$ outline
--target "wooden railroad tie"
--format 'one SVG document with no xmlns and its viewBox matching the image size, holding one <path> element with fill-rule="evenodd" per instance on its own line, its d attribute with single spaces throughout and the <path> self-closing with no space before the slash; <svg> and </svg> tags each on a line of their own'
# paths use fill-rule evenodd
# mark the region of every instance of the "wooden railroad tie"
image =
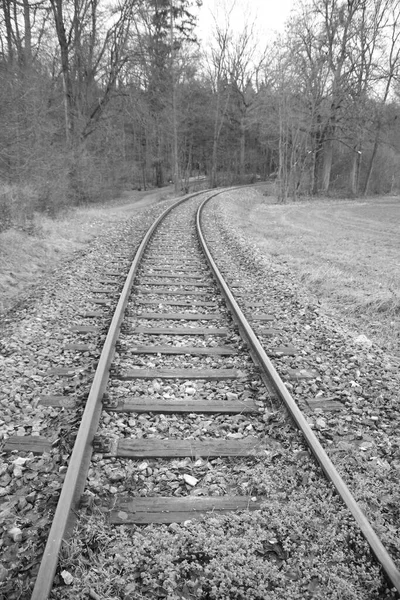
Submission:
<svg viewBox="0 0 400 600">
<path fill-rule="evenodd" d="M 189 439 L 182 440 L 176 439 L 139 439 L 121 438 L 115 442 L 114 440 L 110 441 L 100 436 L 94 438 L 93 446 L 94 451 L 120 458 L 142 459 L 149 458 L 183 458 L 188 457 L 195 458 L 204 457 L 208 458 L 227 457 L 238 457 L 261 456 L 265 455 L 266 449 L 271 446 L 268 440 L 263 440 L 253 437 L 247 437 L 239 440 L 211 439 L 204 441 Z"/>
<path fill-rule="evenodd" d="M 203 269 L 205 264 L 194 258 L 180 258 L 174 255 L 172 256 L 167 254 L 161 255 L 148 254 L 144 256 L 144 261 L 147 266 L 152 265 L 156 267 L 165 269 L 168 268 L 178 268 L 176 269 L 185 268 L 196 268 Z"/>
<path fill-rule="evenodd" d="M 304 380 L 317 378 L 319 374 L 315 371 L 311 371 L 304 369 L 298 369 L 300 370 L 293 369 L 289 369 L 287 373 L 281 375 L 283 381 L 288 380 L 286 379 L 293 380 Z"/>
<path fill-rule="evenodd" d="M 47 370 L 46 375 L 49 376 L 61 376 L 69 378 L 71 378 L 75 376 L 78 371 L 79 373 L 79 368 L 73 367 L 64 367 L 66 368 L 60 367 L 55 367 Z"/>
<path fill-rule="evenodd" d="M 246 318 L 250 321 L 274 321 L 275 319 L 275 317 L 273 315 L 269 314 L 254 314 Z"/>
<path fill-rule="evenodd" d="M 213 282 L 195 281 L 182 281 L 178 280 L 178 281 L 170 279 L 166 280 L 153 279 L 147 278 L 141 278 L 138 285 L 157 286 L 170 286 L 183 287 L 206 288 L 211 286 Z"/>
<path fill-rule="evenodd" d="M 86 352 L 94 350 L 94 348 L 87 344 L 83 344 L 72 343 L 64 345 L 64 350 L 80 352 Z"/>
<path fill-rule="evenodd" d="M 191 355 L 220 355 L 225 356 L 238 354 L 233 347 L 228 346 L 214 347 L 204 347 L 182 346 L 160 346 L 152 345 L 124 346 L 118 345 L 116 350 L 120 353 L 137 354 L 155 354 L 178 355 L 182 355 L 186 354 Z"/>
<path fill-rule="evenodd" d="M 145 286 L 139 285 L 135 285 L 134 288 L 135 290 L 139 290 L 141 295 L 146 294 L 158 295 L 183 296 L 206 296 L 214 292 L 211 290 L 207 291 L 203 290 L 190 290 L 192 291 L 184 290 L 173 290 L 173 291 L 169 288 L 150 288 Z"/>
<path fill-rule="evenodd" d="M 188 496 L 179 498 L 163 497 L 153 497 L 125 499 L 117 499 L 109 515 L 109 521 L 113 524 L 132 524 L 143 525 L 152 523 L 161 524 L 179 523 L 195 519 L 201 519 L 208 514 L 217 512 L 221 514 L 238 510 L 259 510 L 264 500 L 247 496 L 202 497 Z"/>
<path fill-rule="evenodd" d="M 56 408 L 73 409 L 77 407 L 78 403 L 77 399 L 73 397 L 66 396 L 48 395 L 41 395 L 39 401 L 39 403 L 44 406 L 50 406 Z"/>
<path fill-rule="evenodd" d="M 131 317 L 136 319 L 159 320 L 217 320 L 223 318 L 223 315 L 219 313 L 209 313 L 205 314 L 201 313 L 169 313 L 147 312 L 141 313 Z"/>
<path fill-rule="evenodd" d="M 95 287 L 96 288 L 91 288 L 91 292 L 94 293 L 102 293 L 112 295 L 119 295 L 119 293 L 115 288 Z"/>
<path fill-rule="evenodd" d="M 277 346 L 267 350 L 267 354 L 272 357 L 276 357 L 278 358 L 282 356 L 295 356 L 299 354 L 298 350 L 293 346 Z"/>
<path fill-rule="evenodd" d="M 162 264 L 160 265 L 165 266 L 165 261 L 179 265 L 186 266 L 204 266 L 197 258 L 193 258 L 193 255 L 186 255 L 182 254 L 180 255 L 163 252 L 162 254 L 158 253 L 157 254 L 151 253 L 145 255 L 144 260 L 149 263 L 153 261 L 157 264 Z"/>
<path fill-rule="evenodd" d="M 50 453 L 52 447 L 56 444 L 57 440 L 53 440 L 39 436 L 25 435 L 23 436 L 12 436 L 5 441 L 3 451 L 8 452 L 16 451 L 21 452 L 31 452 L 34 454 Z"/>
<path fill-rule="evenodd" d="M 110 299 L 108 298 L 88 298 L 88 302 L 89 302 L 100 305 L 110 305 Z"/>
<path fill-rule="evenodd" d="M 229 335 L 230 331 L 226 328 L 214 328 L 210 327 L 206 328 L 184 327 L 180 328 L 174 327 L 169 328 L 149 327 L 141 327 L 137 326 L 132 328 L 124 327 L 123 332 L 130 335 L 140 333 L 140 334 L 157 335 L 176 335 L 185 336 L 202 335 L 225 336 Z"/>
<path fill-rule="evenodd" d="M 117 371 L 112 373 L 114 377 L 122 380 L 143 379 L 173 379 L 196 380 L 203 380 L 214 381 L 233 379 L 246 378 L 250 377 L 247 373 L 234 369 L 159 369 L 155 368 L 147 369 L 138 368 L 121 372 Z"/>
<path fill-rule="evenodd" d="M 306 401 L 309 408 L 314 411 L 316 409 L 321 410 L 324 412 L 338 411 L 342 411 L 344 407 L 342 402 L 336 399 L 319 397 L 318 398 L 308 399 Z"/>
<path fill-rule="evenodd" d="M 201 306 L 218 308 L 218 303 L 210 301 L 192 300 L 191 301 L 179 300 L 173 298 L 156 300 L 150 300 L 138 297 L 135 297 L 134 300 L 135 304 L 146 305 L 157 305 L 179 306 L 184 307 Z"/>
<path fill-rule="evenodd" d="M 217 400 L 213 401 L 193 398 L 181 400 L 177 399 L 156 399 L 152 397 L 135 397 L 114 403 L 106 396 L 103 401 L 104 409 L 109 412 L 161 413 L 172 414 L 188 413 L 203 414 L 227 414 L 258 413 L 258 408 L 253 400 Z"/>
<path fill-rule="evenodd" d="M 72 326 L 70 327 L 70 331 L 78 333 L 95 333 L 104 330 L 104 326 L 88 326 L 78 325 L 76 326 Z"/>
<path fill-rule="evenodd" d="M 178 273 L 172 272 L 164 275 L 161 271 L 156 273 L 149 273 L 143 274 L 143 278 L 151 278 L 158 279 L 162 278 L 171 279 L 181 279 L 188 280 L 186 279 L 200 280 L 204 280 L 204 275 L 199 274 L 195 274 L 192 272 L 182 275 Z"/>
<path fill-rule="evenodd" d="M 208 269 L 198 268 L 194 269 L 193 266 L 189 266 L 181 267 L 177 264 L 158 266 L 155 264 L 152 266 L 147 265 L 147 267 L 151 272 L 150 276 L 156 277 L 161 276 L 166 271 L 170 271 L 172 272 L 169 274 L 174 277 L 181 277 L 183 272 L 185 277 L 190 278 L 201 278 L 209 275 Z M 176 272 L 170 270 L 176 269 Z"/>
<path fill-rule="evenodd" d="M 160 265 L 160 261 L 146 261 L 146 269 L 151 270 L 151 274 L 147 276 L 157 277 L 159 274 L 167 272 L 175 273 L 179 276 L 189 274 L 202 276 L 209 277 L 209 270 L 199 263 L 187 262 L 184 264 L 177 262 L 162 262 Z"/>
</svg>

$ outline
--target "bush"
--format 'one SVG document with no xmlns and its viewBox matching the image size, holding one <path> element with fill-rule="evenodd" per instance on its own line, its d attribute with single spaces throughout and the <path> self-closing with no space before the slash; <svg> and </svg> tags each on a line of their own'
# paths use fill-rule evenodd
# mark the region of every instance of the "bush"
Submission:
<svg viewBox="0 0 400 600">
<path fill-rule="evenodd" d="M 32 232 L 33 226 L 33 218 L 38 206 L 38 195 L 34 188 L 27 185 L 16 185 L 0 184 L 0 232 L 10 228 L 14 228 L 30 232 Z"/>
</svg>

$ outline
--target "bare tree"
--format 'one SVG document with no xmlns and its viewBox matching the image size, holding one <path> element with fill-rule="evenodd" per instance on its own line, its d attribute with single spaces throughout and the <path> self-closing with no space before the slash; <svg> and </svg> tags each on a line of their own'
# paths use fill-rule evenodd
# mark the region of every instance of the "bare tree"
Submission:
<svg viewBox="0 0 400 600">
<path fill-rule="evenodd" d="M 99 0 L 73 0 L 73 4 L 68 4 L 66 12 L 63 0 L 50 0 L 59 45 L 64 96 L 66 140 L 73 145 L 79 144 L 92 133 L 112 95 L 120 72 L 127 60 L 126 50 L 134 11 L 135 0 L 129 0 L 114 8 L 108 16 L 101 13 Z M 101 27 L 99 23 L 101 17 L 103 22 Z M 105 24 L 111 21 L 110 25 Z"/>
<path fill-rule="evenodd" d="M 376 72 L 374 89 L 376 89 L 375 132 L 372 151 L 368 165 L 366 177 L 363 190 L 365 196 L 368 192 L 375 160 L 381 140 L 380 139 L 383 122 L 384 114 L 383 110 L 389 98 L 392 87 L 394 82 L 398 76 L 400 67 L 400 3 L 398 0 L 392 1 L 389 0 L 376 3 L 376 10 L 379 15 L 379 21 L 380 33 L 383 33 L 383 43 L 380 44 L 380 56 L 378 62 L 375 58 L 375 72 Z M 377 96 L 381 90 L 381 97 Z"/>
</svg>

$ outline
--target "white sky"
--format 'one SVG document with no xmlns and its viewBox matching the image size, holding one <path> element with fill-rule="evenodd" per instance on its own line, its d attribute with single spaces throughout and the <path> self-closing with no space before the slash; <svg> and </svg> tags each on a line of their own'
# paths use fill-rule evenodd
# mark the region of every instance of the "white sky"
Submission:
<svg viewBox="0 0 400 600">
<path fill-rule="evenodd" d="M 234 5 L 231 15 L 231 19 L 232 27 L 239 29 L 247 19 L 250 24 L 254 22 L 261 36 L 270 35 L 272 31 L 282 31 L 286 20 L 294 3 L 293 0 L 203 0 L 203 4 L 199 13 L 199 37 L 203 39 L 207 39 L 207 33 L 212 26 L 213 20 L 211 13 L 215 15 L 221 15 L 218 20 L 220 20 L 224 14 L 224 5 L 228 10 Z"/>
</svg>

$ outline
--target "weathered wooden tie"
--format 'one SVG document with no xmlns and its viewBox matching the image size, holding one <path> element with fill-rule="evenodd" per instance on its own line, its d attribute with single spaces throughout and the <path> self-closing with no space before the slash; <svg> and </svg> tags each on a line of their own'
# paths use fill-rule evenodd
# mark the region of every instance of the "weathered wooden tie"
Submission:
<svg viewBox="0 0 400 600">
<path fill-rule="evenodd" d="M 219 305 L 217 303 L 210 301 L 193 300 L 189 301 L 179 300 L 172 298 L 165 299 L 161 300 L 151 300 L 143 299 L 139 297 L 135 297 L 134 300 L 135 304 L 146 305 L 155 305 L 159 306 L 161 305 L 186 307 L 197 306 L 211 307 L 218 308 Z"/>
<path fill-rule="evenodd" d="M 253 315 L 247 317 L 248 320 L 251 321 L 274 321 L 275 319 L 276 318 L 272 315 L 268 314 L 251 314 Z"/>
<path fill-rule="evenodd" d="M 184 280 L 185 281 L 168 279 L 166 280 L 155 279 L 145 278 L 141 278 L 139 284 L 139 285 L 158 286 L 184 287 L 205 288 L 210 287 L 211 283 L 212 282 L 196 281 L 197 282 Z"/>
<path fill-rule="evenodd" d="M 180 335 L 184 336 L 199 335 L 204 335 L 227 336 L 229 332 L 228 328 L 198 328 L 192 327 L 174 328 L 140 327 L 124 328 L 124 333 L 132 334 L 141 333 L 139 334 L 158 335 Z"/>
<path fill-rule="evenodd" d="M 88 298 L 88 302 L 89 302 L 100 305 L 110 305 L 111 301 L 110 302 L 110 298 Z"/>
<path fill-rule="evenodd" d="M 176 413 L 217 414 L 227 414 L 258 413 L 258 408 L 253 400 L 238 400 L 230 401 L 226 400 L 214 401 L 193 398 L 184 400 L 170 399 L 155 399 L 152 397 L 140 397 L 122 400 L 114 403 L 106 397 L 103 401 L 104 409 L 110 412 L 161 413 L 171 414 Z"/>
<path fill-rule="evenodd" d="M 24 435 L 26 436 L 12 436 L 6 440 L 3 447 L 3 451 L 8 452 L 16 451 L 19 452 L 31 452 L 34 454 L 38 454 L 49 453 L 57 440 L 52 440 L 39 436 Z"/>
<path fill-rule="evenodd" d="M 196 380 L 203 380 L 213 381 L 243 378 L 247 376 L 245 372 L 235 369 L 192 369 L 188 368 L 184 369 L 160 369 L 156 368 L 146 369 L 139 368 L 123 371 L 117 371 L 113 372 L 113 376 L 121 380 L 144 379 L 173 379 Z"/>
<path fill-rule="evenodd" d="M 47 395 L 41 395 L 39 401 L 39 403 L 44 406 L 49 406 L 53 407 L 58 408 L 72 409 L 76 407 L 78 403 L 76 398 L 71 397 L 67 396 Z"/>
<path fill-rule="evenodd" d="M 331 412 L 342 411 L 344 407 L 342 402 L 336 399 L 332 399 L 320 397 L 319 398 L 309 399 L 306 401 L 309 408 L 312 410 L 318 409 L 318 411 Z"/>
<path fill-rule="evenodd" d="M 192 265 L 181 267 L 175 263 L 171 265 L 158 266 L 155 262 L 152 266 L 147 265 L 148 270 L 152 273 L 148 276 L 160 276 L 167 271 L 170 272 L 170 276 L 182 276 L 182 273 L 189 278 L 193 277 L 197 278 L 201 278 L 209 275 L 209 271 L 203 267 L 199 266 L 194 269 Z M 177 270 L 173 273 L 172 269 Z"/>
<path fill-rule="evenodd" d="M 91 292 L 94 293 L 102 293 L 106 294 L 119 295 L 119 292 L 114 288 L 107 288 L 101 287 L 97 287 L 95 288 L 91 288 Z"/>
<path fill-rule="evenodd" d="M 80 333 L 92 333 L 98 332 L 104 329 L 104 326 L 84 326 L 79 325 L 75 326 L 71 326 L 69 331 Z"/>
<path fill-rule="evenodd" d="M 278 357 L 285 356 L 294 356 L 299 354 L 298 350 L 293 346 L 277 346 L 275 347 L 267 350 L 267 354 L 270 356 L 280 358 Z"/>
<path fill-rule="evenodd" d="M 182 355 L 186 354 L 191 355 L 208 355 L 212 356 L 215 355 L 228 356 L 237 354 L 236 350 L 232 347 L 227 346 L 213 347 L 176 346 L 158 346 L 154 345 L 124 346 L 118 345 L 117 349 L 119 353 L 138 354 L 154 354 L 177 355 Z"/>
<path fill-rule="evenodd" d="M 207 297 L 213 291 L 211 289 L 207 291 L 203 290 L 189 290 L 191 291 L 183 290 L 173 290 L 173 291 L 169 288 L 151 288 L 141 285 L 135 285 L 134 288 L 140 290 L 140 294 L 164 295 L 175 296 L 203 296 Z"/>
<path fill-rule="evenodd" d="M 201 313 L 168 313 L 148 312 L 145 312 L 135 315 L 135 319 L 162 320 L 218 320 L 224 316 L 219 313 L 209 313 L 205 314 Z"/>
<path fill-rule="evenodd" d="M 182 279 L 186 280 L 190 279 L 197 280 L 204 280 L 204 275 L 198 274 L 194 274 L 193 272 L 187 273 L 183 275 L 178 273 L 172 272 L 164 275 L 162 271 L 158 271 L 154 273 L 148 273 L 141 275 L 146 278 L 151 278 L 164 279 L 162 278 L 171 279 Z"/>
<path fill-rule="evenodd" d="M 55 367 L 47 370 L 46 375 L 49 376 L 57 376 L 70 377 L 74 377 L 79 370 L 79 368 L 75 367 Z"/>
<path fill-rule="evenodd" d="M 64 345 L 64 350 L 80 352 L 85 352 L 93 350 L 93 348 L 87 344 L 83 344 L 72 343 Z"/>
<path fill-rule="evenodd" d="M 154 458 L 215 457 L 234 457 L 259 456 L 264 454 L 268 444 L 265 440 L 261 441 L 257 438 L 252 437 L 248 437 L 238 440 L 217 440 L 213 439 L 202 441 L 191 439 L 182 440 L 138 439 L 123 438 L 118 440 L 115 449 L 110 446 L 110 454 L 117 457 L 122 457 L 135 459 Z M 107 452 L 107 448 L 101 444 L 104 442 L 101 439 L 99 444 L 96 438 L 94 446 L 96 451 L 98 447 L 100 452 Z"/>
<path fill-rule="evenodd" d="M 159 524 L 179 523 L 196 519 L 203 519 L 205 515 L 216 512 L 221 514 L 239 510 L 259 510 L 264 500 L 245 496 L 201 497 L 188 496 L 179 498 L 163 497 L 120 499 L 114 504 L 109 516 L 109 521 L 113 524 L 132 524 L 143 525 L 152 523 Z"/>
</svg>

